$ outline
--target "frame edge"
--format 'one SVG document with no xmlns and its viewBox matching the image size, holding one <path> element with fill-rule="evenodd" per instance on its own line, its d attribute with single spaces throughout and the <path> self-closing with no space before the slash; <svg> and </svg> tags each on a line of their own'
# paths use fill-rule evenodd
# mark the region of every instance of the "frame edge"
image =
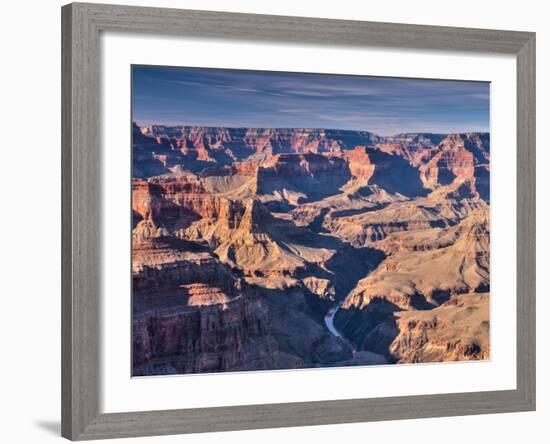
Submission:
<svg viewBox="0 0 550 444">
<path fill-rule="evenodd" d="M 517 273 L 518 277 L 517 288 L 517 386 L 529 410 L 536 410 L 536 217 L 536 33 L 529 33 L 524 45 L 517 54 L 517 201 Z"/>
<path fill-rule="evenodd" d="M 488 50 L 489 43 L 471 44 L 472 40 L 433 42 L 418 35 L 430 30 L 456 32 L 466 29 L 411 25 L 284 17 L 207 11 L 191 11 L 81 3 L 62 6 L 62 437 L 79 440 L 283 427 L 508 412 L 531 411 L 536 408 L 535 391 L 535 62 L 535 34 L 513 31 L 475 30 L 477 35 L 490 35 L 493 43 L 501 36 L 505 41 L 491 52 L 517 54 L 518 105 L 518 272 L 525 272 L 518 281 L 518 383 L 517 390 L 370 399 L 308 402 L 143 412 L 99 413 L 98 349 L 99 283 L 81 275 L 86 271 L 93 277 L 99 276 L 99 218 L 98 179 L 100 166 L 98 144 L 99 114 L 98 98 L 93 95 L 99 91 L 98 75 L 98 37 L 100 29 L 151 32 L 173 11 L 187 25 L 204 18 L 211 21 L 223 16 L 239 21 L 256 17 L 261 21 L 278 20 L 285 23 L 292 19 L 305 24 L 319 22 L 342 23 L 343 34 L 329 34 L 326 43 L 333 37 L 343 45 L 359 26 L 365 26 L 358 41 L 351 37 L 352 45 L 370 38 L 378 44 L 389 29 L 406 28 L 417 37 L 401 47 L 422 46 L 437 49 Z M 183 27 L 173 19 L 167 33 L 183 33 Z M 394 46 L 407 32 L 388 40 L 387 46 Z M 276 26 L 264 32 L 268 37 L 280 31 Z M 288 36 L 285 41 L 298 41 L 302 34 Z M 143 16 L 152 16 L 153 24 L 148 28 Z M 198 35 L 204 30 L 198 25 L 191 31 Z M 220 30 L 220 34 L 231 33 L 234 26 Z M 402 413 L 404 405 L 410 413 Z M 264 34 L 257 29 L 252 34 Z"/>
<path fill-rule="evenodd" d="M 99 111 L 97 94 L 99 90 L 98 41 L 99 31 L 90 14 L 82 4 L 68 4 L 61 7 L 62 35 L 62 161 L 62 357 L 61 435 L 72 440 L 81 439 L 86 429 L 99 417 L 99 300 L 100 276 L 99 269 L 100 245 L 99 191 L 100 153 L 98 147 L 99 131 Z"/>
<path fill-rule="evenodd" d="M 74 425 L 72 419 L 73 401 L 72 392 L 73 388 L 72 373 L 72 294 L 71 290 L 72 282 L 72 252 L 71 248 L 72 230 L 71 210 L 72 190 L 71 174 L 72 166 L 71 144 L 72 140 L 72 17 L 73 7 L 69 3 L 61 8 L 61 45 L 62 49 L 61 68 L 61 97 L 62 109 L 61 130 L 62 142 L 61 165 L 61 198 L 62 202 L 61 209 L 62 225 L 61 229 L 62 253 L 62 292 L 61 315 L 62 320 L 61 337 L 62 344 L 61 363 L 61 435 L 69 439 L 73 437 Z"/>
</svg>

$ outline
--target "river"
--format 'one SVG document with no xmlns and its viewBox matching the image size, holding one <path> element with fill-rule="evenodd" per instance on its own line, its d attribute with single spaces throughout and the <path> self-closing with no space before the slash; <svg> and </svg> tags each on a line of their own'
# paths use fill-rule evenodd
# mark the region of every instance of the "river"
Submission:
<svg viewBox="0 0 550 444">
<path fill-rule="evenodd" d="M 339 338 L 344 339 L 342 335 L 336 328 L 334 325 L 334 317 L 337 312 L 340 308 L 340 306 L 336 305 L 329 310 L 325 316 L 324 320 L 327 328 L 334 336 Z"/>
</svg>

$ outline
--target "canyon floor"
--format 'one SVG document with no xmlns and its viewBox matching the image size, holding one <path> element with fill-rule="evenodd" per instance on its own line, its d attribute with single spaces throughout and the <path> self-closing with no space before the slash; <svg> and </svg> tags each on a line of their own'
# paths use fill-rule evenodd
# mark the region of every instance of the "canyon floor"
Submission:
<svg viewBox="0 0 550 444">
<path fill-rule="evenodd" d="M 490 143 L 487 133 L 441 134 L 414 133 L 383 137 L 364 131 L 287 128 L 274 129 L 171 126 L 133 126 L 132 181 L 133 376 L 253 370 L 263 370 L 489 359 Z"/>
</svg>

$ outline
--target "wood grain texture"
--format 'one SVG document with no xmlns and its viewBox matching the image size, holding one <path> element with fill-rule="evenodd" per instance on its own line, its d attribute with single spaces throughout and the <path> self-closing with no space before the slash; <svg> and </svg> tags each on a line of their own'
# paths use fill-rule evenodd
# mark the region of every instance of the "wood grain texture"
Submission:
<svg viewBox="0 0 550 444">
<path fill-rule="evenodd" d="M 63 70 L 62 87 L 63 92 L 62 145 L 63 171 L 62 186 L 62 223 L 63 227 L 62 274 L 62 338 L 63 342 L 62 351 L 62 430 L 63 436 L 76 438 L 99 415 L 99 327 L 100 273 L 99 263 L 100 253 L 100 158 L 99 135 L 99 61 L 97 28 L 93 25 L 85 11 L 77 6 L 68 5 L 62 9 Z"/>
<path fill-rule="evenodd" d="M 452 27 L 445 27 L 328 19 L 190 10 L 112 5 L 86 4 L 77 4 L 79 8 L 87 13 L 92 21 L 98 24 L 104 30 L 154 33 L 160 35 L 179 35 L 242 40 L 292 42 L 344 46 L 361 46 L 392 47 L 418 49 L 471 51 L 497 53 L 517 53 L 529 37 L 529 33 L 521 32 Z"/>
<path fill-rule="evenodd" d="M 533 33 L 305 18 L 77 3 L 62 7 L 62 340 L 62 435 L 70 439 L 91 439 L 325 424 L 534 410 L 535 406 L 535 37 Z M 518 250 L 517 325 L 517 390 L 502 391 L 277 404 L 104 414 L 99 411 L 100 260 L 101 254 L 100 197 L 101 175 L 99 111 L 99 35 L 101 31 L 166 34 L 242 40 L 291 42 L 338 46 L 369 46 L 471 52 L 517 54 L 518 116 L 518 169 L 517 246 Z"/>
<path fill-rule="evenodd" d="M 71 209 L 72 195 L 72 155 L 71 151 L 72 141 L 72 52 L 71 44 L 72 40 L 72 21 L 71 6 L 62 9 L 62 95 L 62 117 L 61 121 L 62 143 L 62 166 L 61 170 L 62 178 L 61 182 L 62 186 L 62 233 L 61 237 L 62 247 L 62 299 L 61 310 L 62 326 L 61 330 L 62 350 L 61 376 L 62 382 L 62 436 L 73 436 L 71 414 L 73 403 L 72 389 L 73 385 L 72 374 L 72 288 L 72 213 Z"/>
<path fill-rule="evenodd" d="M 535 125 L 536 101 L 535 36 L 531 35 L 517 55 L 517 245 L 517 384 L 518 389 L 535 410 L 536 354 L 536 194 L 536 144 L 535 140 L 536 130 Z"/>
<path fill-rule="evenodd" d="M 79 439 L 96 439 L 188 433 L 196 433 L 222 431 L 348 423 L 461 415 L 469 415 L 489 413 L 499 413 L 532 410 L 531 405 L 519 399 L 517 390 L 508 391 L 381 398 L 377 399 L 364 399 L 291 403 L 175 410 L 105 414 L 100 415 L 97 421 L 90 425 Z"/>
</svg>

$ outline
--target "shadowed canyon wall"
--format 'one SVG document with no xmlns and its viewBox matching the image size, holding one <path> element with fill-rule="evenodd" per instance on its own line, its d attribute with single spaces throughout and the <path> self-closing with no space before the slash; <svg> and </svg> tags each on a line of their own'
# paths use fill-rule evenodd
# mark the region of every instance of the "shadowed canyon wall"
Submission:
<svg viewBox="0 0 550 444">
<path fill-rule="evenodd" d="M 134 124 L 132 198 L 133 348 L 134 376 L 146 375 L 482 359 L 489 359 L 489 270 L 490 216 L 489 187 L 490 155 L 488 134 L 404 134 L 384 138 L 365 131 L 284 128 L 280 129 L 196 127 L 151 125 L 141 128 Z"/>
</svg>

